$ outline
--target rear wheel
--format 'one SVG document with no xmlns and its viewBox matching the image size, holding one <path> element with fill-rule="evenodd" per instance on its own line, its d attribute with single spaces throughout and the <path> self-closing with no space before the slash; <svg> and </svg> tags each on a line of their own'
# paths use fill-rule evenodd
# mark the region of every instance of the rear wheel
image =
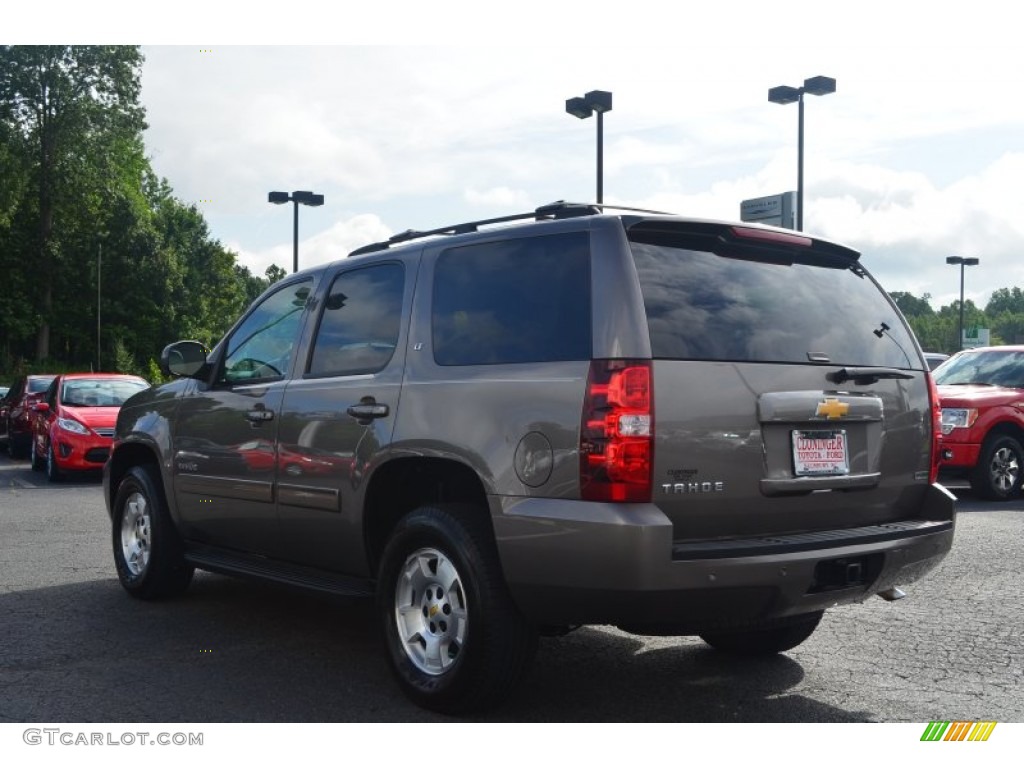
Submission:
<svg viewBox="0 0 1024 768">
<path fill-rule="evenodd" d="M 768 622 L 740 630 L 734 630 L 701 634 L 702 640 L 717 650 L 742 656 L 767 656 L 790 650 L 805 641 L 815 630 L 823 614 L 823 610 L 814 613 Z"/>
<path fill-rule="evenodd" d="M 154 476 L 157 470 L 149 466 L 138 466 L 130 469 L 118 487 L 113 508 L 112 525 L 112 539 L 114 560 L 121 585 L 130 595 L 143 599 L 153 599 L 177 595 L 187 589 L 195 570 L 185 562 L 181 541 L 169 515 L 163 494 Z"/>
<path fill-rule="evenodd" d="M 1013 498 L 1020 491 L 1022 478 L 1021 469 L 1024 458 L 1024 450 L 1016 439 L 1007 435 L 997 435 L 988 436 L 982 444 L 978 462 L 971 474 L 970 480 L 973 491 L 984 498 L 994 500 L 1005 500 Z"/>
<path fill-rule="evenodd" d="M 27 453 L 24 438 L 18 436 L 11 432 L 9 424 L 8 426 L 8 442 L 7 447 L 9 456 L 13 459 L 21 459 L 26 457 Z"/>
<path fill-rule="evenodd" d="M 537 633 L 514 605 L 505 585 L 492 535 L 479 510 L 468 507 L 440 505 L 419 508 L 400 520 L 383 553 L 378 584 L 377 609 L 384 633 L 390 664 L 406 694 L 419 705 L 438 712 L 453 713 L 484 710 L 500 704 L 526 675 L 535 650 Z"/>
</svg>

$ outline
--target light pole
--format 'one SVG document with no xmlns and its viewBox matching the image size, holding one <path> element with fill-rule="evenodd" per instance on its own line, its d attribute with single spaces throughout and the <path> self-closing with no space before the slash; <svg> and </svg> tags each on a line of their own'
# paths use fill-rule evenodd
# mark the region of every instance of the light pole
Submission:
<svg viewBox="0 0 1024 768">
<path fill-rule="evenodd" d="M 612 92 L 595 90 L 587 93 L 582 97 L 576 97 L 566 100 L 565 107 L 567 113 L 581 119 L 587 118 L 593 113 L 597 112 L 597 192 L 596 203 L 603 204 L 603 113 L 612 110 Z"/>
<path fill-rule="evenodd" d="M 293 191 L 291 195 L 285 192 L 273 191 L 268 194 L 268 203 L 281 204 L 291 201 L 294 203 L 293 246 L 293 273 L 298 271 L 298 208 L 299 204 L 316 207 L 323 205 L 325 196 L 308 191 Z"/>
<path fill-rule="evenodd" d="M 97 372 L 102 371 L 101 364 L 101 279 L 102 257 L 102 243 L 98 243 L 97 270 L 97 368 Z"/>
<path fill-rule="evenodd" d="M 960 289 L 959 312 L 958 339 L 958 350 L 963 350 L 963 332 L 964 310 L 964 271 L 966 266 L 973 266 L 979 264 L 979 258 L 967 258 L 956 256 L 946 257 L 946 264 L 960 265 Z"/>
<path fill-rule="evenodd" d="M 799 106 L 798 129 L 798 166 L 797 209 L 796 230 L 803 231 L 803 214 L 804 206 L 803 202 L 804 150 L 804 93 L 822 96 L 836 91 L 836 79 L 823 76 L 818 76 L 805 79 L 803 87 L 779 86 L 769 89 L 768 100 L 773 103 L 782 104 L 797 102 Z"/>
</svg>

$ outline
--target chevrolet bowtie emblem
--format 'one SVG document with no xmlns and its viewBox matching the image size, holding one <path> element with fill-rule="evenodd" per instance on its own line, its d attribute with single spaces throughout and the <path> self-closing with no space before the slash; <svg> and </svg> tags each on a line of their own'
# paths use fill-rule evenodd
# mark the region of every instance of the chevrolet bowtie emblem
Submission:
<svg viewBox="0 0 1024 768">
<path fill-rule="evenodd" d="M 830 398 L 826 397 L 821 403 L 817 404 L 815 415 L 817 417 L 824 417 L 829 420 L 836 420 L 841 418 L 849 412 L 850 406 L 846 403 L 841 402 L 836 398 Z"/>
</svg>

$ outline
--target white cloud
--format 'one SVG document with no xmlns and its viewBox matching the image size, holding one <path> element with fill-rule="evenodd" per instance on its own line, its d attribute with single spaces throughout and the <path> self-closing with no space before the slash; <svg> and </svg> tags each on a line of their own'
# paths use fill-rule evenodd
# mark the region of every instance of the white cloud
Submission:
<svg viewBox="0 0 1024 768">
<path fill-rule="evenodd" d="M 355 249 L 370 243 L 386 240 L 394 233 L 377 216 L 370 214 L 360 214 L 336 223 L 329 228 L 299 242 L 299 268 L 302 269 L 343 259 Z M 294 260 L 293 245 L 278 245 L 256 251 L 247 250 L 240 242 L 228 242 L 226 247 L 238 254 L 240 263 L 248 267 L 253 274 L 262 276 L 270 265 L 275 264 L 291 273 Z"/>
<path fill-rule="evenodd" d="M 522 190 L 515 190 L 502 186 L 481 190 L 473 188 L 465 189 L 463 199 L 472 206 L 501 207 L 518 210 L 529 208 L 532 202 L 528 194 Z"/>
<path fill-rule="evenodd" d="M 979 255 L 983 264 L 969 272 L 967 286 L 981 304 L 995 288 L 1024 283 L 1019 266 L 1024 224 L 1015 207 L 1024 159 L 1024 100 L 1007 97 L 1024 87 L 1015 35 L 981 20 L 981 11 L 944 17 L 939 2 L 927 16 L 887 5 L 886 24 L 877 25 L 863 5 L 802 36 L 798 11 L 787 11 L 785 25 L 757 13 L 729 10 L 731 23 L 721 28 L 722 10 L 694 8 L 691 29 L 728 29 L 728 34 L 693 38 L 685 47 L 648 19 L 640 36 L 621 13 L 597 35 L 577 37 L 589 46 L 546 45 L 559 13 L 548 8 L 534 47 L 520 46 L 511 20 L 479 47 L 214 47 L 202 57 L 198 47 L 147 48 L 142 91 L 151 127 L 145 138 L 156 169 L 185 201 L 214 200 L 202 207 L 213 232 L 263 271 L 271 261 L 291 268 L 291 218 L 265 201 L 267 191 L 309 189 L 326 195 L 325 207 L 301 213 L 303 264 L 335 256 L 396 231 L 512 213 L 558 199 L 594 200 L 595 119 L 580 121 L 564 113 L 564 99 L 596 88 L 614 92 L 614 110 L 605 116 L 605 201 L 710 218 L 736 219 L 741 200 L 795 189 L 797 107 L 768 104 L 767 88 L 819 73 L 837 77 L 838 92 L 806 103 L 806 227 L 865 251 L 864 260 L 890 290 L 926 291 L 948 300 L 959 283 L 944 262 L 946 254 Z M 586 18 L 597 21 L 598 2 Z"/>
</svg>

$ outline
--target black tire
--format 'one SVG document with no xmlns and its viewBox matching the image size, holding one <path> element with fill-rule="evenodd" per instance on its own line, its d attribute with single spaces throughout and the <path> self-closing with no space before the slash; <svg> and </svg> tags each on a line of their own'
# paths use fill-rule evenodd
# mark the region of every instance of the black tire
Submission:
<svg viewBox="0 0 1024 768">
<path fill-rule="evenodd" d="M 448 714 L 485 711 L 502 703 L 527 674 L 536 648 L 537 632 L 513 603 L 504 581 L 496 547 L 483 510 L 454 504 L 421 507 L 399 521 L 384 550 L 379 571 L 377 610 L 385 638 L 388 660 L 405 694 L 421 707 Z M 436 647 L 437 659 L 431 659 L 430 646 Z"/>
<path fill-rule="evenodd" d="M 8 453 L 11 458 L 16 460 L 25 458 L 27 454 L 25 443 L 26 442 L 10 432 L 10 428 L 8 428 Z"/>
<path fill-rule="evenodd" d="M 112 517 L 112 539 L 114 560 L 121 585 L 133 597 L 149 600 L 175 596 L 183 592 L 191 581 L 195 569 L 186 563 L 180 538 L 169 515 L 161 487 L 154 478 L 158 470 L 150 465 L 132 467 L 121 482 L 116 491 Z"/>
<path fill-rule="evenodd" d="M 1015 497 L 1020 493 L 1022 478 L 1022 466 L 1024 466 L 1024 452 L 1019 441 L 1008 435 L 994 434 L 987 437 L 983 442 L 977 463 L 970 475 L 970 481 L 973 492 L 985 499 L 1004 501 Z"/>
<path fill-rule="evenodd" d="M 35 448 L 34 441 L 31 450 L 31 469 L 34 471 L 42 471 L 45 466 L 45 460 L 37 455 Z"/>
<path fill-rule="evenodd" d="M 45 462 L 45 468 L 47 479 L 52 483 L 56 483 L 61 481 L 63 477 L 63 473 L 59 468 L 56 462 L 52 441 L 48 441 Z M 35 460 L 35 452 L 33 447 L 32 451 L 33 457 L 33 467 Z"/>
<path fill-rule="evenodd" d="M 787 651 L 799 645 L 812 635 L 823 615 L 823 610 L 800 616 L 770 621 L 746 629 L 704 633 L 699 636 L 703 641 L 717 650 L 728 653 L 745 656 L 767 656 Z"/>
</svg>

